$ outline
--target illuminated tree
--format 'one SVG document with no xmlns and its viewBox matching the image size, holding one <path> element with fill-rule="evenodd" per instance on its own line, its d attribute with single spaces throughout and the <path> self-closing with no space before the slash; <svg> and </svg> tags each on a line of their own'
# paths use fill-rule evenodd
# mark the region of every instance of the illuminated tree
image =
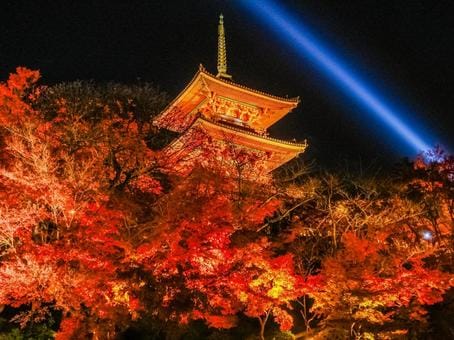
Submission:
<svg viewBox="0 0 454 340">
<path fill-rule="evenodd" d="M 385 336 L 419 331 L 427 322 L 427 306 L 443 301 L 444 295 L 453 284 L 453 271 L 450 247 L 453 221 L 448 208 L 451 201 L 452 176 L 447 169 L 451 169 L 449 156 L 443 159 L 438 158 L 438 162 L 427 164 L 419 160 L 404 178 L 392 181 L 387 178 L 355 179 L 348 175 L 341 179 L 337 176 L 330 175 L 319 178 L 312 176 L 299 186 L 288 185 L 283 192 L 288 194 L 284 208 L 274 220 L 284 242 L 300 260 L 298 267 L 305 274 L 319 272 L 323 279 L 322 288 L 310 294 L 312 306 L 308 316 L 314 320 L 315 316 L 324 327 L 325 337 L 333 337 L 336 332 L 342 336 L 355 336 L 379 334 Z M 436 226 L 440 226 L 441 238 L 436 237 Z M 273 223 L 264 226 L 272 232 Z M 432 169 L 444 169 L 436 172 Z M 436 208 L 437 214 L 431 213 Z"/>
<path fill-rule="evenodd" d="M 271 215 L 280 203 L 277 199 L 266 200 L 269 196 L 262 191 L 262 195 L 253 197 L 247 196 L 242 198 L 242 205 L 237 205 L 236 184 L 234 179 L 202 171 L 194 173 L 180 184 L 162 203 L 166 207 L 159 219 L 159 234 L 149 242 L 144 243 L 137 251 L 138 261 L 151 271 L 165 289 L 162 293 L 162 305 L 170 311 L 165 314 L 184 323 L 190 320 L 203 319 L 212 328 L 231 328 L 237 324 L 237 314 L 241 313 L 259 320 L 261 337 L 264 338 L 265 325 L 271 314 L 283 330 L 289 330 L 293 324 L 292 316 L 288 312 L 292 307 L 290 302 L 303 295 L 314 286 L 317 280 L 306 281 L 295 273 L 293 266 L 293 259 L 291 255 L 277 256 L 273 251 L 273 243 L 266 237 L 256 235 L 252 238 L 244 236 L 254 232 L 267 216 Z"/>
<path fill-rule="evenodd" d="M 176 148 L 158 151 L 151 147 L 163 137 L 150 123 L 150 117 L 164 101 L 160 92 L 150 87 L 101 86 L 79 82 L 48 87 L 37 86 L 39 72 L 19 68 L 0 88 L 0 309 L 15 309 L 15 318 L 22 326 L 43 321 L 51 314 L 62 315 L 56 338 L 113 338 L 135 320 L 147 318 L 162 324 L 163 334 L 173 334 L 166 326 L 195 327 L 193 321 L 201 320 L 211 329 L 233 329 L 241 318 L 258 324 L 260 337 L 264 339 L 270 324 L 285 331 L 306 329 L 299 336 L 331 337 L 335 335 L 358 338 L 412 336 L 427 324 L 427 307 L 446 300 L 445 295 L 454 284 L 453 249 L 453 158 L 437 150 L 400 170 L 400 178 L 356 178 L 350 175 L 313 174 L 307 166 L 299 164 L 280 169 L 274 178 L 264 174 L 263 163 L 269 155 L 238 146 L 230 139 L 213 139 L 202 130 L 193 129 L 187 140 L 180 138 L 184 155 Z"/>
<path fill-rule="evenodd" d="M 121 262 L 130 247 L 121 233 L 129 216 L 118 199 L 113 200 L 112 195 L 120 190 L 130 195 L 137 193 L 152 195 L 160 193 L 160 184 L 150 175 L 155 166 L 155 153 L 148 148 L 143 138 L 146 124 L 139 129 L 132 117 L 121 117 L 107 110 L 106 117 L 98 121 L 89 120 L 84 113 L 68 109 L 63 98 L 52 117 L 47 117 L 34 106 L 42 88 L 32 86 L 39 78 L 38 72 L 18 68 L 6 83 L 0 85 L 0 123 L 2 134 L 2 162 L 0 172 L 1 258 L 0 269 L 0 303 L 14 307 L 31 306 L 16 318 L 22 323 L 42 320 L 51 309 L 61 311 L 63 315 L 62 334 L 69 334 L 71 328 L 79 334 L 90 334 L 96 338 L 112 337 L 115 327 L 136 316 L 140 305 L 133 290 L 138 285 L 121 273 L 130 269 Z"/>
</svg>

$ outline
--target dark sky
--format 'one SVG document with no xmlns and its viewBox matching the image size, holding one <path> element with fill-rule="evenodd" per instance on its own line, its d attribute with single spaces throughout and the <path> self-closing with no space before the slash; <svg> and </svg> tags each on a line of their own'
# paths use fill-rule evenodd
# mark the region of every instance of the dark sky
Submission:
<svg viewBox="0 0 454 340">
<path fill-rule="evenodd" d="M 224 12 L 227 35 L 229 70 L 236 82 L 277 95 L 301 96 L 301 105 L 270 131 L 276 136 L 285 138 L 308 139 L 310 144 L 309 156 L 324 162 L 355 158 L 371 159 L 376 157 L 391 158 L 399 154 L 399 142 L 387 138 L 382 127 L 370 121 L 361 109 L 347 100 L 306 60 L 301 59 L 288 45 L 269 32 L 263 22 L 252 16 L 236 1 L 199 0 L 87 1 L 2 1 L 0 5 L 0 76 L 2 80 L 19 65 L 41 70 L 44 84 L 81 79 L 92 79 L 99 81 L 134 82 L 137 78 L 155 83 L 172 95 L 176 95 L 192 77 L 200 62 L 215 74 L 218 13 Z M 450 1 L 316 0 L 285 0 L 279 2 L 304 20 L 316 35 L 336 50 L 358 71 L 364 74 L 392 100 L 424 120 L 424 124 L 431 129 L 439 142 L 452 147 L 454 131 L 454 113 L 451 106 L 454 87 L 454 10 L 449 7 Z"/>
</svg>

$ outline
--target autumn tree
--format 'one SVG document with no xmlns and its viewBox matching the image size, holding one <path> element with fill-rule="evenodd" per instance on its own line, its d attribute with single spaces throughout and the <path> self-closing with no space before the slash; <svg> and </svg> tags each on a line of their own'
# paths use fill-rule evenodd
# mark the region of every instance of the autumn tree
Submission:
<svg viewBox="0 0 454 340">
<path fill-rule="evenodd" d="M 74 97 L 73 102 L 64 96 L 53 101 L 54 110 L 40 109 L 38 97 L 55 95 L 52 89 L 35 86 L 40 73 L 19 67 L 16 74 L 12 74 L 7 83 L 0 84 L 0 124 L 2 136 L 2 162 L 0 172 L 1 259 L 0 268 L 0 303 L 25 310 L 16 317 L 23 324 L 45 318 L 50 309 L 60 311 L 63 317 L 57 337 L 67 338 L 76 331 L 81 337 L 90 334 L 95 338 L 112 338 L 115 329 L 128 319 L 136 317 L 140 306 L 134 292 L 137 283 L 124 275 L 129 269 L 122 261 L 131 246 L 122 231 L 131 217 L 118 195 L 158 195 L 161 189 L 159 182 L 151 176 L 156 166 L 156 153 L 149 148 L 145 138 L 151 126 L 146 122 L 137 123 L 130 111 L 117 112 L 90 100 L 80 104 Z M 95 116 L 82 105 L 90 105 L 98 108 L 103 116 Z"/>
<path fill-rule="evenodd" d="M 160 158 L 160 153 L 151 149 L 150 138 L 155 132 L 149 121 L 135 111 L 134 98 L 121 101 L 123 92 L 112 98 L 91 84 L 74 83 L 47 88 L 36 86 L 39 73 L 20 68 L 1 87 L 2 98 L 1 117 L 3 155 L 1 172 L 2 258 L 0 268 L 1 282 L 0 291 L 1 303 L 24 310 L 16 319 L 22 323 L 41 321 L 50 311 L 60 311 L 63 317 L 57 337 L 68 338 L 74 333 L 99 338 L 113 337 L 116 330 L 138 316 L 140 309 L 147 306 L 139 300 L 148 283 L 161 284 L 164 290 L 154 289 L 162 307 L 168 310 L 175 297 L 185 293 L 187 305 L 177 307 L 168 315 L 181 321 L 203 319 L 214 328 L 234 327 L 238 312 L 260 320 L 262 338 L 270 314 L 285 329 L 291 328 L 290 301 L 300 295 L 305 283 L 294 273 L 292 257 L 274 254 L 271 241 L 259 234 L 240 245 L 231 241 L 241 233 L 253 233 L 280 203 L 264 185 L 255 187 L 243 173 L 251 170 L 261 157 L 228 146 L 221 150 L 208 142 L 203 149 L 205 159 L 212 160 L 186 178 L 173 178 L 173 191 L 157 200 L 163 188 L 155 176 L 176 166 Z M 225 159 L 234 160 L 227 167 Z M 208 281 L 212 289 L 206 290 Z"/>
<path fill-rule="evenodd" d="M 450 157 L 438 158 L 427 164 L 421 156 L 408 171 L 404 178 L 383 177 L 357 178 L 347 175 L 342 177 L 334 175 L 309 176 L 299 185 L 286 185 L 281 192 L 287 194 L 287 198 L 273 224 L 268 223 L 265 228 L 272 232 L 279 229 L 279 236 L 300 261 L 297 266 L 302 274 L 320 273 L 323 280 L 322 288 L 310 295 L 311 307 L 304 316 L 305 320 L 319 321 L 318 325 L 323 325 L 325 337 L 332 337 L 336 332 L 342 336 L 389 336 L 420 331 L 427 323 L 427 306 L 443 301 L 444 295 L 453 284 L 449 245 L 451 240 L 453 221 L 448 208 L 451 202 L 452 178 L 450 174 Z M 441 237 L 437 237 L 437 225 L 441 231 Z"/>
<path fill-rule="evenodd" d="M 280 204 L 279 200 L 269 198 L 269 193 L 262 190 L 260 196 L 247 197 L 240 206 L 236 202 L 236 181 L 232 178 L 208 173 L 204 170 L 194 172 L 176 187 L 172 193 L 162 199 L 163 210 L 159 218 L 158 234 L 153 239 L 139 247 L 137 253 L 137 261 L 145 266 L 162 285 L 162 306 L 170 310 L 165 314 L 186 324 L 190 320 L 202 319 L 212 328 L 231 328 L 237 324 L 237 315 L 242 313 L 259 321 L 261 338 L 264 339 L 265 327 L 269 317 L 273 317 L 283 330 L 291 330 L 293 323 L 292 316 L 288 313 L 292 308 L 291 302 L 315 286 L 316 280 L 308 281 L 297 275 L 294 269 L 292 255 L 277 255 L 273 250 L 273 243 L 268 237 L 256 233 L 257 228 L 261 225 L 266 217 L 272 215 L 276 208 Z"/>
<path fill-rule="evenodd" d="M 47 87 L 38 85 L 39 73 L 19 67 L 0 87 L 0 308 L 12 310 L 21 326 L 42 321 L 54 313 L 59 321 L 56 338 L 113 338 L 139 319 L 150 319 L 162 325 L 159 335 L 171 337 L 173 328 L 188 329 L 201 321 L 211 329 L 234 329 L 240 320 L 253 320 L 261 339 L 265 339 L 272 325 L 301 337 L 397 338 L 418 334 L 428 324 L 428 307 L 446 300 L 446 294 L 453 285 L 453 158 L 437 150 L 408 164 L 395 175 L 355 177 L 350 174 L 315 173 L 314 167 L 296 162 L 278 170 L 274 176 L 264 175 L 262 166 L 268 155 L 242 148 L 228 138 L 215 140 L 201 130 L 195 129 L 179 142 L 182 146 L 157 150 L 166 143 L 161 133 L 149 122 L 165 102 L 165 95 L 148 84 L 128 86 L 117 84 L 99 85 L 88 82 L 75 82 Z"/>
</svg>

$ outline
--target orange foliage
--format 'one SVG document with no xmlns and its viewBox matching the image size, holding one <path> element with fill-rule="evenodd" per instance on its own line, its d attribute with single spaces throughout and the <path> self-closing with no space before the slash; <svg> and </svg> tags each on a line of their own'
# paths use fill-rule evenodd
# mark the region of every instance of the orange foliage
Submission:
<svg viewBox="0 0 454 340">
<path fill-rule="evenodd" d="M 364 198 L 334 202 L 333 187 L 311 204 L 313 214 L 304 220 L 305 201 L 299 201 L 290 209 L 281 191 L 271 186 L 271 178 L 263 176 L 263 162 L 270 155 L 244 150 L 227 141 L 214 141 L 200 130 L 187 134 L 187 145 L 171 154 L 151 150 L 146 141 L 153 128 L 149 123 L 136 121 L 131 113 L 119 115 L 107 106 L 102 107 L 102 116 L 92 119 L 73 111 L 65 98 L 58 99 L 56 111 L 46 117 L 35 105 L 42 89 L 36 86 L 40 72 L 19 68 L 0 89 L 0 304 L 28 310 L 19 318 L 22 324 L 43 319 L 50 308 L 64 314 L 56 339 L 70 339 L 74 336 L 106 338 L 138 317 L 147 307 L 146 290 L 153 286 L 153 301 L 159 300 L 156 313 L 183 324 L 203 319 L 210 328 L 235 328 L 240 313 L 260 321 L 262 339 L 268 318 L 272 317 L 282 330 L 292 330 L 295 300 L 308 295 L 314 300 L 312 311 L 327 324 L 345 320 L 364 326 L 389 324 L 395 334 L 404 333 L 409 323 L 425 319 L 425 306 L 442 301 L 444 293 L 454 285 L 454 275 L 444 270 L 438 261 L 451 245 L 453 207 L 452 188 L 453 173 L 452 158 L 446 157 L 443 162 L 429 164 L 421 159 L 415 165 L 417 174 L 407 186 L 421 197 L 422 207 L 411 207 L 411 202 L 398 196 L 369 202 Z M 308 269 L 302 262 L 304 247 L 294 246 L 309 235 L 313 238 L 307 249 L 318 256 Z M 272 225 L 277 220 L 291 236 L 286 238 L 264 230 L 263 225 Z M 316 188 L 308 191 L 298 188 L 299 194 L 288 200 L 315 200 Z M 164 195 L 164 185 L 154 175 L 163 172 L 170 175 L 171 189 Z M 428 240 L 420 235 L 424 230 L 435 234 L 434 240 Z M 329 235 L 323 240 L 325 224 L 329 226 Z M 331 204 L 325 217 L 321 212 L 325 205 Z"/>
<path fill-rule="evenodd" d="M 0 84 L 0 125 L 4 144 L 2 152 L 4 156 L 0 168 L 0 236 L 0 248 L 2 259 L 0 266 L 0 303 L 16 307 L 32 305 L 32 310 L 21 317 L 22 324 L 33 320 L 36 310 L 46 310 L 49 304 L 67 316 L 62 323 L 59 338 L 70 338 L 72 332 L 87 334 L 95 332 L 100 336 L 115 329 L 114 319 L 119 324 L 131 317 L 135 317 L 141 305 L 135 297 L 137 284 L 120 273 L 130 269 L 122 263 L 126 250 L 131 247 L 122 236 L 120 231 L 128 214 L 111 200 L 114 188 L 132 183 L 131 189 L 156 194 L 160 193 L 160 184 L 147 174 L 153 162 L 153 153 L 146 145 L 132 119 L 109 117 L 96 125 L 81 117 L 70 116 L 67 110 L 60 110 L 52 120 L 47 120 L 38 112 L 31 109 L 34 96 L 25 97 L 39 77 L 39 73 L 19 67 L 6 84 Z M 92 326 L 90 320 L 97 320 L 98 326 Z M 132 151 L 137 151 L 133 157 L 129 157 Z"/>
<path fill-rule="evenodd" d="M 434 304 L 443 300 L 443 295 L 450 287 L 454 286 L 454 275 L 435 269 L 431 269 L 423 260 L 425 255 L 406 256 L 401 250 L 394 252 L 390 244 L 379 243 L 373 238 L 359 238 L 353 233 L 346 233 L 343 237 L 343 248 L 334 256 L 325 259 L 322 270 L 324 279 L 324 286 L 313 294 L 315 300 L 314 311 L 325 317 L 327 321 L 340 319 L 353 320 L 357 323 L 373 324 L 396 323 L 395 327 L 399 327 L 397 320 L 402 321 L 403 315 L 408 315 L 408 322 L 415 320 L 422 320 L 426 312 L 423 306 Z"/>
</svg>

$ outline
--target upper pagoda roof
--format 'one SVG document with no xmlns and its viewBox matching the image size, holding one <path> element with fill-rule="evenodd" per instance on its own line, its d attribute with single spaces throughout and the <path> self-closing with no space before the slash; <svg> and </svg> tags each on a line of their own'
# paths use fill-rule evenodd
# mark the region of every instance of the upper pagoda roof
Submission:
<svg viewBox="0 0 454 340">
<path fill-rule="evenodd" d="M 180 132 L 184 131 L 197 117 L 197 110 L 202 104 L 216 96 L 227 98 L 234 101 L 259 108 L 262 112 L 256 122 L 256 127 L 264 130 L 282 118 L 290 111 L 297 106 L 300 101 L 298 97 L 294 98 L 289 98 L 279 97 L 238 84 L 224 78 L 217 77 L 210 73 L 201 64 L 199 69 L 187 86 L 179 94 L 154 120 L 154 124 L 158 126 L 167 128 L 173 131 Z"/>
</svg>

